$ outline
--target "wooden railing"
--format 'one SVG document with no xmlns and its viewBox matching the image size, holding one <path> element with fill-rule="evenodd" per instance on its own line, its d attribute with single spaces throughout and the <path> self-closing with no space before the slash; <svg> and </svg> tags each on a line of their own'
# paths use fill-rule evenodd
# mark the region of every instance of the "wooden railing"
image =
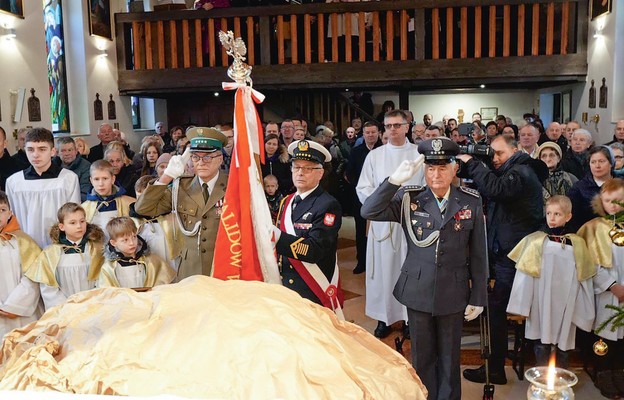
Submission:
<svg viewBox="0 0 624 400">
<path fill-rule="evenodd" d="M 452 59 L 468 59 L 521 56 L 563 55 L 585 52 L 584 29 L 578 28 L 586 23 L 586 2 L 575 0 L 532 0 L 528 1 L 502 0 L 401 0 L 373 2 L 314 4 L 202 10 L 115 14 L 119 70 L 146 70 L 217 67 L 228 65 L 228 57 L 218 41 L 217 32 L 221 30 L 233 30 L 235 35 L 243 37 L 248 49 L 248 64 L 255 65 L 309 64 Z"/>
</svg>

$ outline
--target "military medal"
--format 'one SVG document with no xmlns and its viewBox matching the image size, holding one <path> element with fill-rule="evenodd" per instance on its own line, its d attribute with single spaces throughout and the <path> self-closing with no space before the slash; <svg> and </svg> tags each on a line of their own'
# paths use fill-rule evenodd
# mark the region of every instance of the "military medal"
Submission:
<svg viewBox="0 0 624 400">
<path fill-rule="evenodd" d="M 418 227 L 416 232 L 419 238 L 422 238 L 423 232 L 423 231 L 422 227 Z"/>
<path fill-rule="evenodd" d="M 461 223 L 458 221 L 456 221 L 454 225 L 455 232 L 456 231 L 460 231 L 461 229 Z"/>
<path fill-rule="evenodd" d="M 411 210 L 413 211 L 417 211 L 418 207 L 419 206 L 415 203 L 411 203 L 410 206 Z"/>
</svg>

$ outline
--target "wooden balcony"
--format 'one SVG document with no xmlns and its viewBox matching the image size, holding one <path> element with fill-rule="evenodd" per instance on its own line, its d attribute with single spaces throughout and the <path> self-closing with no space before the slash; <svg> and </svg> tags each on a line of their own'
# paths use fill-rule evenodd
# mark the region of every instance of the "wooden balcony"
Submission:
<svg viewBox="0 0 624 400">
<path fill-rule="evenodd" d="M 220 89 L 222 81 L 227 81 L 226 71 L 229 61 L 217 38 L 217 30 L 231 30 L 246 41 L 248 51 L 248 63 L 253 66 L 254 86 L 261 89 L 349 87 L 373 88 L 377 87 L 413 90 L 462 87 L 486 84 L 492 87 L 542 87 L 585 80 L 587 70 L 587 2 L 576 0 L 531 0 L 527 2 L 511 0 L 401 0 L 393 1 L 296 5 L 141 13 L 115 14 L 119 88 L 121 94 L 163 96 L 174 93 L 197 92 Z"/>
</svg>

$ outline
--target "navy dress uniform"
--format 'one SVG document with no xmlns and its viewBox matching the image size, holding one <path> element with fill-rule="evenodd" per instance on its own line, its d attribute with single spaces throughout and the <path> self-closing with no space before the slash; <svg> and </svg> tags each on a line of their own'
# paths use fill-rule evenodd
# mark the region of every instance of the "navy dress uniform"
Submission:
<svg viewBox="0 0 624 400">
<path fill-rule="evenodd" d="M 323 190 L 317 181 L 316 187 L 304 193 L 294 192 L 282 200 L 276 224 L 280 231 L 276 246 L 279 267 L 283 285 L 295 291 L 305 298 L 334 310 L 338 315 L 342 315 L 343 296 L 339 286 L 339 275 L 336 255 L 338 235 L 342 220 L 342 213 L 339 201 Z M 290 144 L 288 151 L 294 160 L 305 160 L 318 164 L 317 168 L 322 168 L 323 163 L 331 160 L 330 152 L 318 143 L 301 140 Z"/>
<path fill-rule="evenodd" d="M 429 392 L 429 399 L 461 399 L 460 358 L 461 334 L 464 312 L 486 304 L 486 285 L 488 273 L 485 226 L 481 198 L 475 190 L 449 185 L 445 198 L 437 198 L 429 187 L 413 186 L 400 187 L 391 183 L 386 179 L 364 204 L 361 211 L 363 217 L 371 220 L 400 222 L 407 238 L 408 252 L 399 277 L 394 289 L 394 296 L 408 308 L 409 324 L 412 346 L 413 365 Z M 446 139 L 433 139 L 422 142 L 418 147 L 419 153 L 424 155 L 425 164 L 447 164 L 453 162 L 460 149 L 456 143 Z"/>
<path fill-rule="evenodd" d="M 207 192 L 198 176 L 181 176 L 173 181 L 171 185 L 149 185 L 135 204 L 135 211 L 141 215 L 153 217 L 174 212 L 176 221 L 175 234 L 183 236 L 184 246 L 182 252 L 177 281 L 193 275 L 204 275 L 211 276 L 215 243 L 224 199 L 228 176 L 221 171 L 218 175 L 211 191 Z M 190 152 L 214 153 L 221 152 L 222 147 L 227 143 L 227 138 L 215 128 L 196 127 L 188 130 L 187 135 L 190 139 Z"/>
</svg>

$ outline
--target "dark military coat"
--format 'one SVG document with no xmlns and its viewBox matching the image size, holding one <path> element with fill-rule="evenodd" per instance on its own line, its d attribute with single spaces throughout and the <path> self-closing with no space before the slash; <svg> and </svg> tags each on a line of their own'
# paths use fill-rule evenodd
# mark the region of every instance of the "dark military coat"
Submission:
<svg viewBox="0 0 624 400">
<path fill-rule="evenodd" d="M 283 199 L 280 209 L 277 224 L 282 231 L 276 246 L 283 285 L 295 291 L 303 297 L 320 304 L 324 304 L 290 263 L 290 259 L 316 264 L 330 283 L 336 268 L 336 257 L 338 234 L 342 220 L 342 214 L 340 205 L 337 200 L 318 186 L 315 190 L 299 202 L 292 214 L 292 222 L 296 235 L 287 234 L 283 223 L 286 209 L 290 206 L 294 193 Z"/>
<path fill-rule="evenodd" d="M 482 306 L 486 305 L 486 286 L 488 275 L 487 250 L 484 218 L 481 199 L 478 193 L 472 189 L 451 187 L 446 210 L 442 217 L 437 201 L 429 188 L 416 186 L 402 188 L 392 184 L 386 179 L 362 206 L 361 213 L 364 218 L 379 221 L 392 221 L 401 223 L 408 243 L 408 252 L 393 293 L 401 303 L 414 310 L 430 313 L 434 315 L 446 315 L 464 311 L 467 305 Z M 468 281 L 472 280 L 472 288 Z"/>
</svg>

